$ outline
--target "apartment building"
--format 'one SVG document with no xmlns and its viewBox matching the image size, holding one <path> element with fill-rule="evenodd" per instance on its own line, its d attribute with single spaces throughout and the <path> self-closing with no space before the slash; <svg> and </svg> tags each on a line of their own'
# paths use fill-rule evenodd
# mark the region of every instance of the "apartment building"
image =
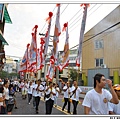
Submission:
<svg viewBox="0 0 120 120">
<path fill-rule="evenodd" d="M 84 39 L 82 51 L 82 78 L 84 81 L 85 85 L 92 86 L 93 86 L 93 78 L 95 74 L 99 72 L 104 74 L 106 78 L 109 78 L 113 80 L 113 84 L 120 84 L 120 6 L 119 6 L 115 9 L 97 24 L 84 35 Z M 96 19 L 95 17 L 94 19 Z"/>
</svg>

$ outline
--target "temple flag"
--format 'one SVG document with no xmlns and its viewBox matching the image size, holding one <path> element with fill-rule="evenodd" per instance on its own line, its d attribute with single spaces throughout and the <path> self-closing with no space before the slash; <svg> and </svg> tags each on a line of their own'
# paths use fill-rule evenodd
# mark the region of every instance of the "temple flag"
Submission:
<svg viewBox="0 0 120 120">
<path fill-rule="evenodd" d="M 38 26 L 36 24 L 34 28 L 33 27 L 32 39 L 30 49 L 30 64 L 31 66 L 35 64 L 37 64 L 37 41 L 36 37 L 37 31 Z"/>
<path fill-rule="evenodd" d="M 29 61 L 28 56 L 28 52 L 30 48 L 30 44 L 27 44 L 27 47 L 23 57 L 21 61 L 20 66 L 19 72 L 28 72 L 28 63 Z"/>
<path fill-rule="evenodd" d="M 54 57 L 55 61 L 56 64 L 57 62 L 58 48 L 59 37 L 61 33 L 60 22 L 60 4 L 55 5 L 58 7 L 56 17 L 56 19 L 54 31 L 53 44 L 53 52 L 52 56 Z"/>
<path fill-rule="evenodd" d="M 66 31 L 66 38 L 64 47 L 64 51 L 63 51 L 61 60 L 59 61 L 61 61 L 59 65 L 58 66 L 58 67 L 61 72 L 64 68 L 65 67 L 69 65 L 69 40 L 68 27 L 68 23 L 65 23 L 63 28 L 62 31 Z"/>
<path fill-rule="evenodd" d="M 80 60 L 82 56 L 82 45 L 84 37 L 84 34 L 86 22 L 87 13 L 87 9 L 89 5 L 90 4 L 81 4 L 81 6 L 84 6 L 83 16 L 81 26 L 80 35 L 79 40 L 79 44 L 77 56 L 76 61 L 76 66 L 80 67 Z"/>
</svg>

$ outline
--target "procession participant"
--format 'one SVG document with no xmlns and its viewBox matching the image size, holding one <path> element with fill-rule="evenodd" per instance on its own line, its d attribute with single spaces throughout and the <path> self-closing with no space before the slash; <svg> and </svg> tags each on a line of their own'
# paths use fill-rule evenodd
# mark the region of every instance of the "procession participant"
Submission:
<svg viewBox="0 0 120 120">
<path fill-rule="evenodd" d="M 59 87 L 57 83 L 53 83 L 53 88 L 54 86 L 56 95 L 54 95 L 54 106 L 57 107 L 57 101 L 60 91 Z"/>
<path fill-rule="evenodd" d="M 32 81 L 30 81 L 27 87 L 28 87 L 28 93 L 27 91 L 28 95 L 28 103 L 29 105 L 32 98 L 32 92 L 33 90 Z"/>
<path fill-rule="evenodd" d="M 36 110 L 36 114 L 38 114 L 38 108 L 40 101 L 42 92 L 44 91 L 44 88 L 41 84 L 41 80 L 40 78 L 37 82 L 37 83 L 34 88 L 35 90 L 35 98 Z"/>
<path fill-rule="evenodd" d="M 118 84 L 116 85 L 113 86 L 113 87 L 118 97 L 119 101 L 119 103 L 117 104 L 112 103 L 108 102 L 109 115 L 110 114 L 115 114 L 120 115 L 120 85 Z"/>
<path fill-rule="evenodd" d="M 68 81 L 63 88 L 64 96 L 64 103 L 62 109 L 63 112 L 65 107 L 66 107 L 66 106 L 68 102 L 68 108 L 67 112 L 70 113 L 70 104 L 71 106 L 70 99 L 70 92 L 71 94 L 70 90 L 71 92 L 70 83 Z"/>
<path fill-rule="evenodd" d="M 3 93 L 5 97 L 5 107 L 6 105 L 5 109 L 5 113 L 8 114 L 9 114 L 8 111 L 8 107 L 9 95 L 9 88 L 8 90 L 9 86 L 9 81 L 8 80 L 4 80 L 4 93 Z"/>
<path fill-rule="evenodd" d="M 53 83 L 51 82 L 49 82 L 49 86 L 46 87 L 45 94 L 46 94 L 45 99 L 46 113 L 47 114 L 51 114 L 52 112 L 52 110 L 54 102 L 54 96 L 56 95 L 55 90 L 54 86 L 53 88 Z"/>
<path fill-rule="evenodd" d="M 74 80 L 73 85 L 71 89 L 71 96 L 73 107 L 73 114 L 77 114 L 77 106 L 79 102 L 79 96 L 81 92 L 82 94 L 82 91 L 80 87 L 78 87 L 78 85 L 77 81 Z"/>
<path fill-rule="evenodd" d="M 82 104 L 84 107 L 84 113 L 87 114 L 97 115 L 100 114 L 98 115 L 107 114 L 105 115 L 109 114 L 108 105 L 108 101 L 109 101 L 113 103 L 118 104 L 119 101 L 117 96 L 112 86 L 112 81 L 108 79 L 107 81 L 105 77 L 103 74 L 97 73 L 94 77 L 94 88 L 86 93 L 85 97 Z M 108 90 L 104 89 L 104 88 L 107 83 L 109 88 L 110 88 L 110 93 Z"/>
</svg>

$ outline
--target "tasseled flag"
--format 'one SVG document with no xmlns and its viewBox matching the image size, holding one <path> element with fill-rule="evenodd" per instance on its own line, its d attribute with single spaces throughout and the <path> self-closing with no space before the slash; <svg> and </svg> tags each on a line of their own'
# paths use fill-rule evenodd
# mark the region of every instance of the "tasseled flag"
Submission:
<svg viewBox="0 0 120 120">
<path fill-rule="evenodd" d="M 30 64 L 31 66 L 35 64 L 37 64 L 37 41 L 36 37 L 37 31 L 38 26 L 36 24 L 35 27 L 31 30 L 33 30 L 32 37 L 32 39 L 30 49 Z"/>
<path fill-rule="evenodd" d="M 59 20 L 60 18 L 60 4 L 55 5 L 58 7 L 57 14 L 56 15 L 56 19 L 54 31 L 53 44 L 52 55 L 50 59 L 50 64 L 47 75 L 45 76 L 49 79 L 52 80 L 54 76 L 55 64 L 56 62 L 57 64 L 57 60 L 58 48 L 59 36 L 61 33 Z"/>
<path fill-rule="evenodd" d="M 49 41 L 50 35 L 51 25 L 53 13 L 51 12 L 49 12 L 49 17 L 45 20 L 50 22 L 48 22 L 48 28 L 44 38 L 43 37 L 44 41 L 44 44 L 41 43 L 42 46 L 44 46 L 40 49 L 43 49 L 43 53 L 42 51 L 41 54 L 42 59 L 41 57 L 42 61 L 41 66 L 42 68 L 45 63 L 46 58 L 48 50 Z"/>
<path fill-rule="evenodd" d="M 47 75 L 46 76 L 47 79 L 51 81 L 52 81 L 55 74 L 55 68 L 54 64 L 50 64 Z"/>
<path fill-rule="evenodd" d="M 27 47 L 24 55 L 22 60 L 20 64 L 20 67 L 19 72 L 27 72 L 28 70 L 28 52 L 30 48 L 29 49 L 30 45 L 31 44 L 27 44 Z"/>
<path fill-rule="evenodd" d="M 65 29 L 66 33 L 66 38 L 65 42 L 64 49 L 62 56 L 61 62 L 58 66 L 58 67 L 61 72 L 65 67 L 69 65 L 69 40 L 68 27 L 68 23 L 65 23 L 63 28 L 63 32 Z"/>
<path fill-rule="evenodd" d="M 81 26 L 80 34 L 79 43 L 78 51 L 76 61 L 76 66 L 80 67 L 80 61 L 82 54 L 82 45 L 84 37 L 85 26 L 86 22 L 87 12 L 87 6 L 88 8 L 89 4 L 81 4 L 81 6 L 84 6 L 84 10 L 83 15 Z"/>
<path fill-rule="evenodd" d="M 53 15 L 53 13 L 51 12 L 49 12 L 49 16 L 50 17 L 46 18 L 46 22 L 47 20 L 49 25 L 51 19 Z"/>
<path fill-rule="evenodd" d="M 58 48 L 59 37 L 61 33 L 60 22 L 60 4 L 57 4 L 58 10 L 57 9 L 56 19 L 54 31 L 53 44 L 53 56 L 55 60 L 55 63 L 57 63 L 57 60 Z"/>
</svg>

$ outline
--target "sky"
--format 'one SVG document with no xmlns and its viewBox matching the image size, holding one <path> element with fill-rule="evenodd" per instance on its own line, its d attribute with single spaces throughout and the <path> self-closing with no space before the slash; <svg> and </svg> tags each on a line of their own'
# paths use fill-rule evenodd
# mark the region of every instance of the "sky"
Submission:
<svg viewBox="0 0 120 120">
<path fill-rule="evenodd" d="M 19 57 L 23 57 L 24 54 L 28 43 L 31 43 L 31 38 L 32 28 L 36 25 L 38 25 L 37 36 L 37 43 L 39 49 L 40 41 L 40 37 L 44 37 L 39 35 L 39 33 L 45 33 L 47 29 L 48 25 L 48 24 L 45 19 L 48 17 L 48 12 L 53 12 L 52 24 L 50 35 L 54 35 L 54 30 L 56 15 L 57 9 L 56 4 L 39 4 L 41 3 L 37 4 L 32 3 L 24 4 L 23 4 L 12 3 L 8 4 L 8 10 L 10 17 L 12 21 L 12 24 L 7 23 L 5 24 L 4 33 L 4 37 L 8 43 L 10 45 L 5 45 L 5 54 L 7 55 Z M 61 4 L 60 13 L 60 21 L 61 31 L 64 23 L 68 22 L 69 42 L 69 48 L 71 48 L 75 46 L 79 43 L 80 31 L 83 12 L 83 8 L 79 6 L 81 5 L 79 4 L 69 4 L 65 3 L 67 4 Z M 93 4 L 93 3 L 89 5 L 87 16 L 85 29 L 85 33 L 93 27 L 99 22 L 112 11 L 119 5 L 114 3 L 110 4 L 105 4 L 99 3 Z M 65 34 L 63 33 L 59 36 L 58 50 L 63 50 L 65 42 Z M 52 42 L 48 43 L 52 45 Z"/>
</svg>

